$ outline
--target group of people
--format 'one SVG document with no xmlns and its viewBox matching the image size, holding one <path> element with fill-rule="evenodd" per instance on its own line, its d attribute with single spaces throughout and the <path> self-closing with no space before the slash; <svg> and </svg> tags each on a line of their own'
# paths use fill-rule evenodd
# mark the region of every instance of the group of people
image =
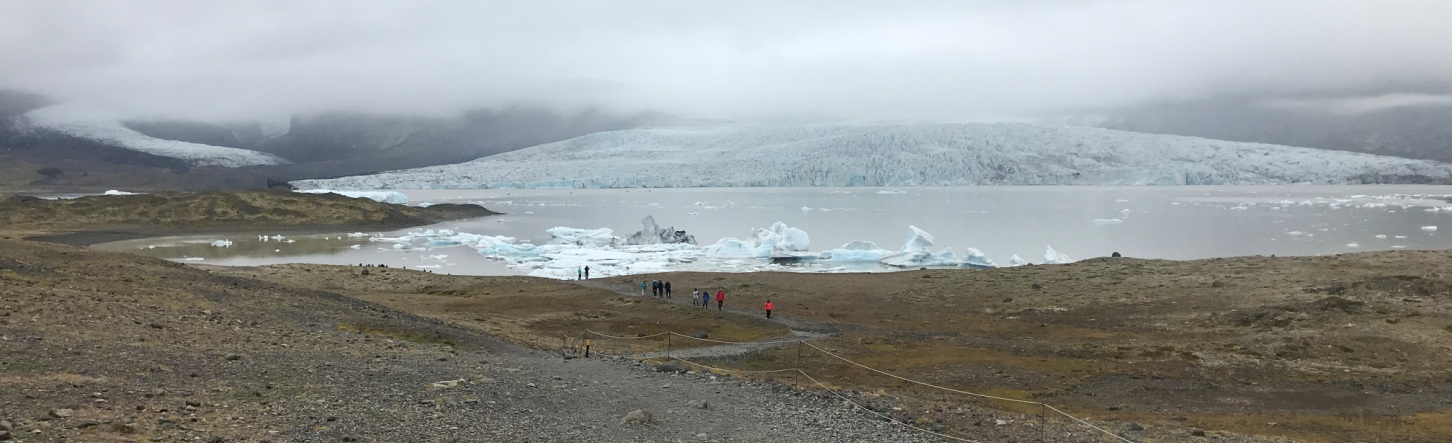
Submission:
<svg viewBox="0 0 1452 443">
<path fill-rule="evenodd" d="M 642 281 L 640 285 L 643 297 L 645 295 L 648 287 L 652 296 L 663 299 L 671 298 L 671 282 L 657 279 L 649 281 Z M 702 290 L 693 287 L 691 298 L 693 306 L 697 306 L 709 309 L 712 296 L 710 289 Z M 726 295 L 724 288 L 719 288 L 714 295 L 718 311 L 723 311 Z M 767 299 L 764 304 L 765 318 L 771 319 L 774 306 L 771 300 Z"/>
<path fill-rule="evenodd" d="M 669 281 L 664 282 L 658 279 L 647 282 L 648 281 L 642 281 L 640 285 L 642 292 L 642 296 L 646 295 L 646 290 L 649 286 L 651 293 L 651 295 L 658 298 L 671 298 L 671 285 Z"/>
<path fill-rule="evenodd" d="M 693 306 L 699 306 L 705 308 L 709 308 L 711 295 L 709 290 L 702 291 L 697 289 L 693 289 L 692 296 L 692 300 Z M 715 298 L 717 302 L 718 311 L 724 310 L 725 292 L 723 287 L 717 291 Z"/>
<path fill-rule="evenodd" d="M 577 268 L 577 280 L 589 279 L 590 269 L 589 265 L 583 267 Z"/>
</svg>

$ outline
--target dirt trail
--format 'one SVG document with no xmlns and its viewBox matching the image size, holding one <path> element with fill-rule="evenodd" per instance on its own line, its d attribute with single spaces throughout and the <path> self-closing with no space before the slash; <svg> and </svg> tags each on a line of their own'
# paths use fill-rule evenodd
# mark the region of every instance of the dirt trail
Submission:
<svg viewBox="0 0 1452 443">
<path fill-rule="evenodd" d="M 716 343 L 711 346 L 653 352 L 635 355 L 636 357 L 648 359 L 668 357 L 690 358 L 713 358 L 737 356 L 759 351 L 764 349 L 796 345 L 800 341 L 831 337 L 842 330 L 838 325 L 821 324 L 780 316 L 775 316 L 767 321 L 787 326 L 792 334 L 792 338 L 768 338 L 752 342 L 729 342 L 706 339 L 677 334 L 673 339 L 683 341 L 695 340 Z M 603 280 L 575 280 L 569 282 L 582 286 L 611 291 L 624 295 L 635 297 L 642 297 L 638 291 L 638 286 L 613 283 Z M 692 298 L 687 294 L 685 297 L 658 298 L 652 297 L 655 301 L 685 305 Z M 724 308 L 719 311 L 736 315 L 760 318 L 761 313 L 729 308 Z"/>
</svg>

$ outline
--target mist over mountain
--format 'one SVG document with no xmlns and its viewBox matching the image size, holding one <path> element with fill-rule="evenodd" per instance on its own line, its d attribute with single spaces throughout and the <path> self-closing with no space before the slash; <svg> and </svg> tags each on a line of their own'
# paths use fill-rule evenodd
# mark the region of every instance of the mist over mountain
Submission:
<svg viewBox="0 0 1452 443">
<path fill-rule="evenodd" d="M 1452 161 L 1452 96 L 1428 94 L 1382 94 L 1339 98 L 1275 99 L 1245 97 L 1157 103 L 1108 111 L 1097 126 L 1130 131 L 1202 137 L 1234 141 L 1265 143 L 1445 161 Z"/>
<path fill-rule="evenodd" d="M 133 119 L 120 122 L 127 129 L 150 139 L 255 151 L 279 157 L 285 161 L 251 166 L 220 168 L 167 156 L 127 149 L 115 142 L 84 137 L 63 130 L 28 124 L 31 113 L 56 103 L 38 94 L 9 90 L 0 92 L 0 162 L 15 171 L 3 185 L 54 187 L 142 187 L 148 189 L 208 189 L 276 186 L 291 180 L 363 174 L 388 170 L 456 163 L 595 132 L 630 128 L 655 118 L 649 114 L 620 115 L 593 109 L 564 113 L 541 107 L 515 106 L 498 109 L 474 109 L 453 117 L 388 115 L 348 112 L 333 112 L 293 116 L 283 128 L 270 128 L 258 121 L 211 122 L 174 119 Z"/>
</svg>

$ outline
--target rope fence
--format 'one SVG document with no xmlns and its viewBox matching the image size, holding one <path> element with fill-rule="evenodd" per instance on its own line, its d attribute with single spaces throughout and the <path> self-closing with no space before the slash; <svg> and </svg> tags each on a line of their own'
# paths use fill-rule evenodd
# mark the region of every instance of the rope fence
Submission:
<svg viewBox="0 0 1452 443">
<path fill-rule="evenodd" d="M 725 373 L 752 374 L 768 374 L 793 372 L 800 375 L 815 385 L 858 409 L 869 413 L 893 424 L 907 427 L 919 432 L 951 440 L 978 443 L 973 440 L 941 433 L 899 420 L 856 402 L 798 367 L 764 370 L 747 370 L 716 367 L 685 359 L 672 354 L 670 338 L 674 336 L 697 341 L 727 345 L 745 345 L 764 348 L 785 344 L 796 343 L 798 347 L 798 365 L 803 347 L 808 347 L 833 358 L 868 371 L 908 383 L 952 393 L 990 400 L 1037 406 L 1042 410 L 1038 415 L 1040 432 L 1046 432 L 1046 419 L 1050 411 L 1111 439 L 1116 442 L 1135 443 L 1134 441 L 1042 402 L 1002 397 L 951 388 L 909 378 L 868 366 L 827 350 L 801 339 L 782 340 L 762 342 L 735 342 L 700 338 L 669 331 L 632 337 L 607 334 L 588 329 L 574 337 L 566 337 L 564 352 L 573 352 L 587 356 L 591 354 L 607 355 L 591 349 L 591 337 L 609 339 L 634 341 L 654 339 L 664 336 L 664 357 L 698 367 Z"/>
</svg>

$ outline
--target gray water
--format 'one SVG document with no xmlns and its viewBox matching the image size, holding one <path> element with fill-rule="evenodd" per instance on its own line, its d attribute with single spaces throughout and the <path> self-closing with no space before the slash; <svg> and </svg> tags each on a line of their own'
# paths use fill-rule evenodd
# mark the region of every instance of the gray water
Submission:
<svg viewBox="0 0 1452 443">
<path fill-rule="evenodd" d="M 934 235 L 934 250 L 977 248 L 1002 265 L 1014 254 L 1041 264 L 1047 245 L 1078 260 L 1118 253 L 1132 257 L 1182 259 L 1254 255 L 1317 255 L 1389 249 L 1442 249 L 1452 247 L 1452 237 L 1422 227 L 1443 225 L 1452 230 L 1452 207 L 1445 200 L 1452 188 L 1433 186 L 1286 186 L 1072 187 L 1040 186 L 1030 187 L 786 188 L 597 189 L 523 190 L 404 190 L 412 203 L 478 203 L 506 215 L 445 223 L 416 229 L 447 229 L 478 234 L 511 236 L 544 244 L 550 227 L 611 228 L 621 237 L 641 228 L 640 219 L 648 215 L 661 224 L 692 233 L 703 246 L 725 237 L 748 238 L 752 228 L 763 228 L 780 221 L 809 233 L 812 251 L 831 249 L 853 240 L 869 240 L 886 249 L 897 249 L 906 241 L 910 224 Z M 385 264 L 459 274 L 523 274 L 462 247 L 402 252 L 364 238 L 345 238 L 338 233 L 290 237 L 295 242 L 257 241 L 257 235 L 273 235 L 263 230 L 253 235 L 193 236 L 120 242 L 97 246 L 102 249 L 130 251 L 157 257 L 224 265 L 253 265 L 294 262 L 338 264 Z M 208 244 L 223 237 L 233 240 L 233 247 L 219 248 Z"/>
</svg>

